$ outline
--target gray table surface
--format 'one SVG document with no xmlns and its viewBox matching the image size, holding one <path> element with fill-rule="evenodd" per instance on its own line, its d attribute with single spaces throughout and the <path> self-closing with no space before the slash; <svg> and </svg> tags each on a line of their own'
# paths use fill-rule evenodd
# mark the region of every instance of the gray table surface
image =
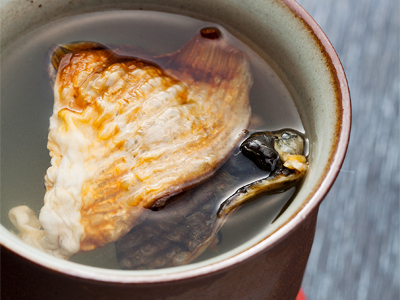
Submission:
<svg viewBox="0 0 400 300">
<path fill-rule="evenodd" d="M 322 28 L 335 48 L 343 64 L 349 84 L 352 99 L 353 117 L 351 140 L 344 164 L 335 184 L 321 206 L 319 216 L 315 240 L 304 279 L 303 286 L 309 300 L 342 299 L 362 300 L 367 299 L 400 300 L 399 285 L 400 281 L 399 222 L 399 93 L 400 86 L 399 73 L 399 19 L 400 9 L 398 0 L 298 0 Z"/>
</svg>

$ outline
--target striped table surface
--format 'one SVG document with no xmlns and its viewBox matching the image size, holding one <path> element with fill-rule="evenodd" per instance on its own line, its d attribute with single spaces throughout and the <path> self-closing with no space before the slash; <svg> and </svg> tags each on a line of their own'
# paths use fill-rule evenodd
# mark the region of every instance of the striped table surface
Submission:
<svg viewBox="0 0 400 300">
<path fill-rule="evenodd" d="M 400 281 L 399 274 L 399 158 L 399 91 L 400 87 L 399 72 L 399 21 L 400 9 L 398 0 L 359 0 L 355 1 L 343 0 L 298 0 L 323 29 L 338 53 L 346 72 L 352 98 L 353 118 L 351 138 L 347 156 L 337 181 L 322 204 L 320 210 L 315 240 L 303 283 L 303 287 L 308 300 L 345 299 L 358 300 L 371 299 L 400 300 L 399 285 Z"/>
</svg>

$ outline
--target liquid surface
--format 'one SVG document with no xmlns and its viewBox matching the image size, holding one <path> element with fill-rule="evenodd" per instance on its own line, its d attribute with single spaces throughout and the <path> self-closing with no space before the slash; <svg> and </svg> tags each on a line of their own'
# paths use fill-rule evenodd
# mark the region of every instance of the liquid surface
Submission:
<svg viewBox="0 0 400 300">
<path fill-rule="evenodd" d="M 46 147 L 49 122 L 53 106 L 53 91 L 48 79 L 49 50 L 56 44 L 63 44 L 73 41 L 94 41 L 113 48 L 113 45 L 123 45 L 140 49 L 145 53 L 160 55 L 178 50 L 203 27 L 218 27 L 228 42 L 249 55 L 254 83 L 250 95 L 250 101 L 253 113 L 253 130 L 275 130 L 283 128 L 291 128 L 304 132 L 297 110 L 286 88 L 275 73 L 264 60 L 220 26 L 186 17 L 156 12 L 130 11 L 111 11 L 107 12 L 82 15 L 59 20 L 36 30 L 18 40 L 2 52 L 1 83 L 1 222 L 6 228 L 14 230 L 7 216 L 8 210 L 17 205 L 27 205 L 38 212 L 43 205 L 43 198 L 45 191 L 43 187 L 43 177 L 50 164 L 49 154 Z M 221 254 L 241 244 L 267 227 L 276 217 L 295 192 L 292 188 L 285 193 L 264 197 L 247 204 L 232 216 L 221 230 L 222 240 L 214 250 L 208 250 L 199 257 L 197 261 Z M 119 268 L 115 258 L 115 245 L 111 243 L 100 249 L 75 255 L 71 260 L 85 264 L 108 268 Z M 126 51 L 122 46 L 119 51 Z"/>
</svg>

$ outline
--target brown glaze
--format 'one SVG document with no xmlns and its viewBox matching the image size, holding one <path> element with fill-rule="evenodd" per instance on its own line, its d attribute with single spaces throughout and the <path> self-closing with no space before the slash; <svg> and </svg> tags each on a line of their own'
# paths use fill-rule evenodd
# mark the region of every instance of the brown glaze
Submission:
<svg viewBox="0 0 400 300">
<path fill-rule="evenodd" d="M 331 79 L 332 83 L 335 87 L 335 97 L 337 101 L 336 111 L 337 119 L 335 126 L 334 144 L 337 146 L 331 149 L 329 163 L 324 170 L 325 176 L 322 176 L 309 195 L 305 202 L 310 210 L 320 205 L 320 204 L 329 191 L 336 179 L 344 160 L 347 150 L 350 137 L 352 112 L 351 108 L 350 93 L 346 76 L 342 65 L 336 52 L 325 33 L 303 7 L 294 0 L 281 0 L 283 6 L 287 6 L 290 9 L 294 16 L 300 19 L 305 27 L 309 30 L 310 34 L 314 39 L 318 46 L 320 51 L 324 56 L 326 60 L 327 69 L 331 72 Z M 299 219 L 295 222 L 290 219 L 274 231 L 274 234 L 291 222 L 292 226 L 286 228 L 288 232 L 299 223 Z M 296 215 L 301 212 L 302 216 L 307 216 L 308 210 L 302 207 L 297 210 Z M 286 234 L 281 232 L 282 235 Z"/>
<path fill-rule="evenodd" d="M 318 197 L 320 203 L 325 196 L 336 179 L 338 173 L 344 160 L 348 145 L 351 128 L 351 110 L 350 93 L 345 73 L 338 56 L 328 38 L 312 17 L 295 1 L 291 0 L 282 0 L 283 3 L 289 7 L 294 15 L 300 19 L 305 27 L 309 30 L 310 34 L 318 45 L 321 52 L 324 56 L 326 60 L 327 69 L 331 72 L 331 79 L 332 83 L 335 87 L 335 94 L 337 101 L 337 108 L 336 113 L 338 117 L 335 126 L 336 132 L 334 138 L 334 143 L 336 147 L 331 149 L 329 164 L 325 168 L 324 173 L 331 176 L 321 177 L 319 182 L 314 188 L 307 200 Z M 320 188 L 324 180 L 324 189 Z M 319 190 L 318 196 L 314 194 Z"/>
<path fill-rule="evenodd" d="M 318 207 L 311 212 L 311 214 L 292 233 L 273 247 L 249 261 L 240 263 L 233 267 L 208 274 L 182 280 L 148 284 L 120 284 L 89 280 L 70 276 L 46 269 L 15 254 L 3 246 L 1 253 L 2 270 L 1 285 L 1 299 L 52 299 L 130 299 L 141 300 L 160 299 L 177 300 L 224 299 L 241 300 L 245 299 L 262 300 L 293 300 L 298 293 L 314 237 Z"/>
</svg>

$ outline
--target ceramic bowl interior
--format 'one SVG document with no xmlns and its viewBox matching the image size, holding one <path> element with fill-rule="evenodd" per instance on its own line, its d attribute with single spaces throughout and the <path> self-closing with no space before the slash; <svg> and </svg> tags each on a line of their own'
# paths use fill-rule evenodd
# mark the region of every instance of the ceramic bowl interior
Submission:
<svg viewBox="0 0 400 300">
<path fill-rule="evenodd" d="M 102 280 L 134 282 L 138 277 L 148 281 L 162 280 L 166 274 L 183 274 L 187 276 L 209 272 L 208 266 L 213 265 L 222 268 L 252 256 L 282 239 L 315 207 L 320 203 L 332 184 L 343 160 L 349 133 L 350 106 L 347 85 L 339 60 L 329 42 L 311 18 L 293 1 L 264 0 L 260 1 L 224 0 L 187 1 L 181 0 L 162 1 L 158 0 L 139 1 L 97 0 L 73 1 L 44 0 L 39 3 L 23 0 L 1 1 L 1 33 L 3 49 L 28 32 L 51 21 L 67 16 L 106 10 L 134 9 L 153 10 L 172 13 L 177 13 L 220 24 L 233 33 L 264 58 L 277 73 L 285 84 L 295 101 L 310 142 L 310 150 L 309 157 L 310 169 L 297 196 L 281 217 L 264 231 L 242 245 L 228 252 L 209 260 L 176 268 L 148 271 L 126 271 L 99 269 L 57 259 L 28 246 L 2 226 L 0 237 L 2 244 L 22 256 L 46 267 L 70 274 Z M 294 10 L 302 13 L 303 19 Z"/>
</svg>

